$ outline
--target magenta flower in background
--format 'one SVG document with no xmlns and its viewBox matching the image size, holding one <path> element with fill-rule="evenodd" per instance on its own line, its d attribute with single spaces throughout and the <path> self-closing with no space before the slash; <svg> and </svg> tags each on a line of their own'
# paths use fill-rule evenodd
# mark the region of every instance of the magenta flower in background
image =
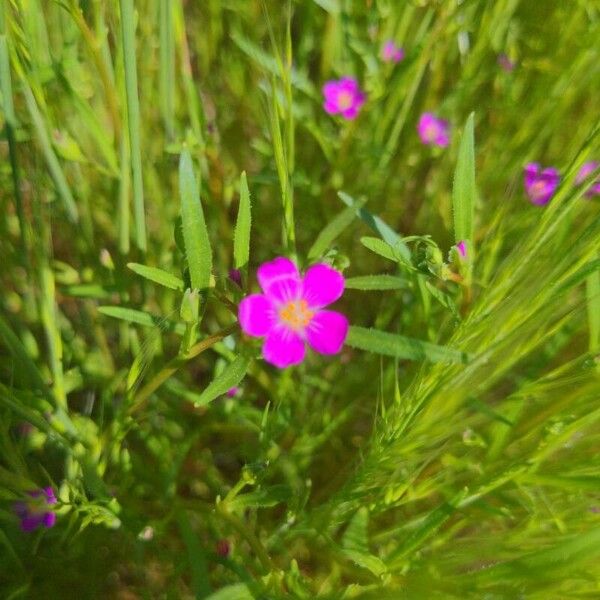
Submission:
<svg viewBox="0 0 600 600">
<path fill-rule="evenodd" d="M 457 251 L 461 257 L 461 258 L 465 259 L 467 256 L 467 248 L 466 241 L 462 240 L 456 244 Z"/>
<path fill-rule="evenodd" d="M 242 287 L 242 278 L 241 271 L 238 269 L 230 269 L 228 275 L 230 280 L 235 283 L 238 287 Z"/>
<path fill-rule="evenodd" d="M 330 114 L 340 114 L 346 119 L 351 120 L 356 118 L 360 110 L 366 99 L 366 95 L 360 90 L 358 82 L 354 79 L 350 77 L 344 77 L 339 80 L 332 80 L 325 83 L 322 89 L 324 97 L 324 102 L 323 106 L 326 112 Z"/>
<path fill-rule="evenodd" d="M 235 386 L 231 388 L 226 392 L 227 397 L 232 398 L 238 396 L 241 391 L 241 387 Z"/>
<path fill-rule="evenodd" d="M 56 519 L 56 514 L 48 507 L 57 503 L 54 491 L 50 486 L 42 489 L 34 490 L 27 492 L 29 499 L 14 503 L 14 510 L 21 522 L 21 529 L 26 532 L 30 532 L 36 529 L 42 525 L 47 528 L 54 526 Z"/>
<path fill-rule="evenodd" d="M 596 171 L 600 168 L 600 162 L 596 161 L 591 161 L 584 163 L 577 174 L 575 181 L 577 185 L 581 185 Z M 595 195 L 600 195 L 600 174 L 598 174 L 592 186 L 587 190 L 585 194 L 587 197 L 591 197 Z"/>
<path fill-rule="evenodd" d="M 431 113 L 425 113 L 421 115 L 417 128 L 420 139 L 424 144 L 431 145 L 436 145 L 440 147 L 446 147 L 449 143 L 449 123 L 445 120 L 437 117 Z"/>
<path fill-rule="evenodd" d="M 345 281 L 342 274 L 326 264 L 316 264 L 310 267 L 302 277 L 293 261 L 283 257 L 279 257 L 263 264 L 257 270 L 257 278 L 264 293 L 248 295 L 239 305 L 238 316 L 243 333 L 255 337 L 264 337 L 263 356 L 266 361 L 280 368 L 298 364 L 305 359 L 305 343 L 318 353 L 329 355 L 339 353 L 346 338 L 349 325 L 345 315 L 323 308 L 339 299 L 343 293 Z"/>
<path fill-rule="evenodd" d="M 538 163 L 528 163 L 524 169 L 524 184 L 527 195 L 532 203 L 538 205 L 544 205 L 548 203 L 554 194 L 560 182 L 560 175 L 557 169 L 553 167 L 542 169 Z"/>
<path fill-rule="evenodd" d="M 404 49 L 396 45 L 393 40 L 387 40 L 384 44 L 381 51 L 381 57 L 384 62 L 392 62 L 397 63 L 403 60 L 405 54 Z"/>
<path fill-rule="evenodd" d="M 500 66 L 504 71 L 508 72 L 512 72 L 516 66 L 514 62 L 510 60 L 510 58 L 504 52 L 498 56 L 497 61 Z"/>
</svg>

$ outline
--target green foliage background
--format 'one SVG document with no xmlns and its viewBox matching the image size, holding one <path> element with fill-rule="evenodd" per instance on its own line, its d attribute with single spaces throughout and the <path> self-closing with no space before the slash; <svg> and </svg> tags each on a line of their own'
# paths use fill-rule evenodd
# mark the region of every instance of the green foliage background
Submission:
<svg viewBox="0 0 600 600">
<path fill-rule="evenodd" d="M 0 215 L 0 589 L 2 598 L 445 598 L 592 598 L 600 596 L 600 369 L 600 204 L 573 181 L 583 162 L 600 158 L 598 139 L 600 83 L 600 6 L 597 1 L 375 0 L 2 0 L 0 31 L 1 124 Z M 300 367 L 278 372 L 261 361 L 259 345 L 241 336 L 236 324 L 236 304 L 255 285 L 255 266 L 284 253 L 303 266 L 323 259 L 344 270 L 349 286 L 339 305 L 354 325 L 341 356 L 312 356 Z M 51 484 L 60 495 L 57 526 L 23 535 L 11 505 L 28 490 Z M 356 76 L 369 97 L 358 119 L 347 123 L 322 111 L 322 82 L 346 75 Z M 522 167 L 531 160 L 559 168 L 564 181 L 550 206 L 530 205 L 522 190 Z M 452 123 L 452 143 L 444 150 L 424 147 L 415 131 L 423 111 L 435 112 Z M 405 48 L 407 58 L 396 66 L 379 60 L 381 45 L 391 37 Z M 451 246 L 469 233 L 469 261 L 461 262 Z M 227 278 L 233 266 L 242 270 L 243 290 Z M 497 62 L 505 52 L 516 65 L 507 73 Z M 222 393 L 240 381 L 241 394 L 231 399 Z M 225 557 L 216 544 L 225 538 L 231 549 Z"/>
</svg>

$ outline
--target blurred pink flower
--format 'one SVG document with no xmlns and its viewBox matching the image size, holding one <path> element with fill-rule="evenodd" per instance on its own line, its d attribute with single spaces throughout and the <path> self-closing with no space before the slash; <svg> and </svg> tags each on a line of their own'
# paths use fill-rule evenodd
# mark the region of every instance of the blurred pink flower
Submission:
<svg viewBox="0 0 600 600">
<path fill-rule="evenodd" d="M 48 507 L 57 503 L 54 491 L 51 486 L 46 488 L 34 490 L 27 492 L 29 499 L 14 503 L 14 510 L 21 522 L 21 529 L 25 532 L 29 532 L 33 531 L 42 525 L 47 528 L 54 526 L 56 519 L 56 514 Z"/>
<path fill-rule="evenodd" d="M 417 128 L 420 139 L 424 144 L 431 145 L 436 145 L 440 147 L 446 147 L 449 143 L 449 123 L 445 120 L 437 117 L 431 113 L 425 113 L 421 115 Z"/>
<path fill-rule="evenodd" d="M 516 66 L 514 62 L 510 60 L 507 54 L 502 53 L 498 56 L 497 61 L 500 66 L 504 71 L 508 72 L 512 72 Z"/>
<path fill-rule="evenodd" d="M 366 95 L 360 90 L 358 82 L 354 79 L 350 77 L 344 77 L 339 80 L 334 80 L 326 82 L 322 89 L 324 97 L 324 102 L 323 106 L 325 111 L 330 114 L 341 114 L 346 120 L 352 120 L 356 118 L 360 110 L 366 99 Z"/>
<path fill-rule="evenodd" d="M 586 182 L 594 172 L 599 170 L 600 166 L 600 162 L 596 161 L 591 161 L 584 163 L 577 174 L 575 182 L 578 186 Z M 587 190 L 585 194 L 587 197 L 591 197 L 595 195 L 600 195 L 600 171 L 596 176 L 595 180 L 591 187 Z"/>
<path fill-rule="evenodd" d="M 397 63 L 403 60 L 405 54 L 403 48 L 397 46 L 393 40 L 387 40 L 384 44 L 381 51 L 381 57 L 384 62 L 392 62 Z"/>
<path fill-rule="evenodd" d="M 532 203 L 538 205 L 544 205 L 548 203 L 554 194 L 560 182 L 560 175 L 557 169 L 553 167 L 542 169 L 538 163 L 528 163 L 524 169 L 524 184 L 527 195 Z"/>
<path fill-rule="evenodd" d="M 461 257 L 461 258 L 465 259 L 467 256 L 467 246 L 466 241 L 462 240 L 461 239 L 456 245 L 457 250 Z"/>
<path fill-rule="evenodd" d="M 263 356 L 266 361 L 280 368 L 298 364 L 305 359 L 305 343 L 320 354 L 335 354 L 340 351 L 347 335 L 349 325 L 345 316 L 337 312 L 322 309 L 340 298 L 343 293 L 345 281 L 342 274 L 326 264 L 316 264 L 310 267 L 302 277 L 293 261 L 283 257 L 278 257 L 272 261 L 262 264 L 257 271 L 258 281 L 264 293 L 246 296 L 239 305 L 238 317 L 243 332 L 252 337 L 264 337 Z"/>
</svg>

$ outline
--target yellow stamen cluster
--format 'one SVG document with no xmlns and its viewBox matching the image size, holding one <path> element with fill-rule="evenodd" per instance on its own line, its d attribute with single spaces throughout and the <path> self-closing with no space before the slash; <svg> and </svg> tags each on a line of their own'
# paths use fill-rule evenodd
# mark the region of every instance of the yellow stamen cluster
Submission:
<svg viewBox="0 0 600 600">
<path fill-rule="evenodd" d="M 353 102 L 353 98 L 352 94 L 346 91 L 341 91 L 338 96 L 338 106 L 340 110 L 345 110 L 351 107 Z"/>
<path fill-rule="evenodd" d="M 295 300 L 287 303 L 280 309 L 279 314 L 280 319 L 288 326 L 296 330 L 304 328 L 308 325 L 314 316 L 314 312 L 310 310 L 306 301 L 304 300 Z"/>
</svg>

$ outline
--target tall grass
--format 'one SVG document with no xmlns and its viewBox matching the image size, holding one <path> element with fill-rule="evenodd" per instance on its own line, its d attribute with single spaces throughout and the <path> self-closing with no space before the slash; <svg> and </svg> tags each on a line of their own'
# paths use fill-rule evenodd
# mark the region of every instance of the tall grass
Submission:
<svg viewBox="0 0 600 600">
<path fill-rule="evenodd" d="M 3 137 L 0 171 L 0 279 L 0 588 L 2 598 L 404 598 L 594 598 L 600 593 L 600 426 L 600 203 L 574 181 L 583 162 L 599 158 L 600 10 L 592 1 L 400 2 L 380 0 L 249 1 L 122 0 L 118 2 L 6 0 L 0 10 L 0 83 Z M 300 367 L 279 371 L 262 362 L 258 346 L 238 331 L 236 304 L 255 288 L 255 267 L 279 254 L 294 257 L 302 268 L 323 259 L 344 271 L 348 286 L 339 307 L 353 323 L 346 347 L 338 357 L 311 356 Z M 58 490 L 57 525 L 28 534 L 21 532 L 12 505 L 30 490 L 49 485 Z M 347 74 L 356 77 L 369 98 L 355 122 L 327 115 L 322 108 L 321 84 Z M 522 168 L 531 160 L 558 167 L 563 179 L 554 200 L 544 208 L 529 204 L 522 188 Z M 436 112 L 452 123 L 451 146 L 433 150 L 420 142 L 415 125 L 424 111 Z M 379 49 L 388 38 L 404 46 L 406 58 L 396 65 L 382 62 Z M 467 239 L 468 259 L 462 262 L 452 245 Z M 516 65 L 507 71 L 497 61 L 505 52 Z M 241 286 L 228 277 L 233 268 L 241 270 Z"/>
</svg>

